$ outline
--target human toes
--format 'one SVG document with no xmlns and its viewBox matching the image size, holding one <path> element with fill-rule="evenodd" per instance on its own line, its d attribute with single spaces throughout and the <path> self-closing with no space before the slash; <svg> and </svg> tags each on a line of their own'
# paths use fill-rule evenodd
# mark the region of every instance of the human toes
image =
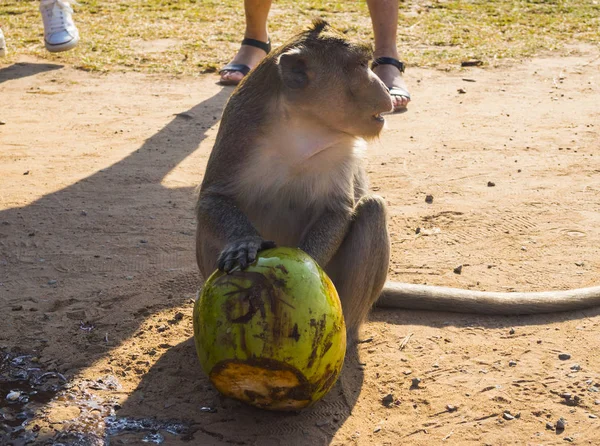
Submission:
<svg viewBox="0 0 600 446">
<path fill-rule="evenodd" d="M 221 80 L 226 81 L 232 82 L 237 82 L 241 81 L 244 76 L 242 72 L 236 71 L 224 71 L 221 75 Z"/>
<path fill-rule="evenodd" d="M 403 96 L 392 96 L 392 100 L 394 109 L 394 111 L 398 111 L 406 108 L 408 104 L 409 100 L 409 99 Z"/>
</svg>

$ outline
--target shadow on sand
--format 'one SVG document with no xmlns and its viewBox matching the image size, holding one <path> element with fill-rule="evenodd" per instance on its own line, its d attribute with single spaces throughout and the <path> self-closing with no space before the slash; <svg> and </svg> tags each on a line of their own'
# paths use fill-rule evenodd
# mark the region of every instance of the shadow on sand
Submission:
<svg viewBox="0 0 600 446">
<path fill-rule="evenodd" d="M 24 62 L 20 63 L 16 63 L 7 67 L 0 69 L 0 83 L 12 80 L 20 79 L 25 77 L 32 76 L 45 72 L 57 70 L 63 68 L 63 65 L 52 64 L 48 63 L 31 63 Z"/>
</svg>

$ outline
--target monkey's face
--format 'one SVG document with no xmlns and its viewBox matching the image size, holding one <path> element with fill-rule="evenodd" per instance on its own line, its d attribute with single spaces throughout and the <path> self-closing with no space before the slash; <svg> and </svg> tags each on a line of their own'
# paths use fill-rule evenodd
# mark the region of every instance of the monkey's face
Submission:
<svg viewBox="0 0 600 446">
<path fill-rule="evenodd" d="M 291 106 L 333 130 L 364 138 L 373 138 L 379 135 L 386 122 L 381 113 L 390 112 L 393 108 L 392 100 L 387 89 L 383 83 L 368 67 L 371 56 L 370 49 L 350 43 L 337 37 L 333 39 L 321 39 L 308 45 L 301 45 L 284 52 L 278 59 L 279 71 L 284 87 L 283 95 Z"/>
</svg>

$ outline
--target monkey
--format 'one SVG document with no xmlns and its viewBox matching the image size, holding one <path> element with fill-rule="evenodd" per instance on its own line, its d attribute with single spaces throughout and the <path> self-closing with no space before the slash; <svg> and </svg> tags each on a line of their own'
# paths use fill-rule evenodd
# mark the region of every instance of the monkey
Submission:
<svg viewBox="0 0 600 446">
<path fill-rule="evenodd" d="M 392 110 L 392 102 L 386 87 L 368 67 L 372 54 L 369 46 L 353 43 L 323 20 L 315 20 L 311 26 L 270 54 L 240 83 L 226 104 L 214 146 L 209 158 L 197 201 L 196 259 L 201 273 L 205 279 L 216 269 L 228 272 L 235 268 L 244 269 L 256 259 L 258 252 L 278 245 L 296 247 L 308 253 L 329 275 L 340 297 L 349 340 L 356 340 L 360 326 L 375 303 L 382 307 L 504 315 L 552 312 L 585 308 L 600 305 L 600 287 L 558 292 L 532 293 L 490 293 L 431 286 L 386 282 L 390 256 L 390 239 L 387 228 L 386 206 L 382 198 L 369 193 L 365 162 L 365 142 L 378 136 L 386 123 L 383 114 Z"/>
</svg>

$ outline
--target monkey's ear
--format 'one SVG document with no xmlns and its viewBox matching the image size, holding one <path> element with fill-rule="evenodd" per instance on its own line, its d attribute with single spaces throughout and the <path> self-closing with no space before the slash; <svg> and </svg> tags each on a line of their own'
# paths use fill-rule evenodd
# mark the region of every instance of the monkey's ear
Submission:
<svg viewBox="0 0 600 446">
<path fill-rule="evenodd" d="M 308 85 L 309 81 L 308 71 L 305 57 L 302 53 L 300 48 L 294 48 L 279 56 L 277 62 L 280 76 L 285 86 L 291 89 L 303 89 Z"/>
</svg>

